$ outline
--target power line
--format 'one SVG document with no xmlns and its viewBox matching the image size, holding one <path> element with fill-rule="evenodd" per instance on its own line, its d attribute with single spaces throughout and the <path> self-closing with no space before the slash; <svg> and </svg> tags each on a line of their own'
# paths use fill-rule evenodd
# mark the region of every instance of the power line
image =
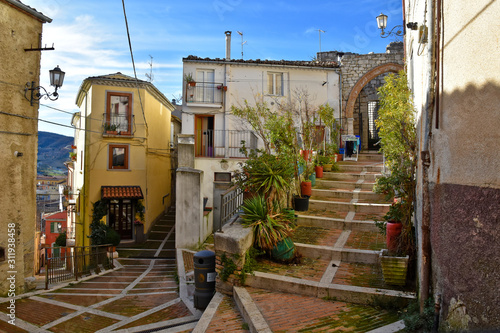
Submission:
<svg viewBox="0 0 500 333">
<path fill-rule="evenodd" d="M 148 129 L 147 123 L 146 121 L 144 109 L 140 92 L 139 87 L 138 81 L 133 53 L 130 35 L 129 30 L 127 17 L 126 13 L 125 4 L 124 0 L 122 0 L 122 4 L 123 8 L 125 22 L 128 40 L 131 57 L 133 67 L 134 75 L 136 82 L 136 87 L 138 92 L 141 109 L 146 129 L 146 132 Z"/>
</svg>

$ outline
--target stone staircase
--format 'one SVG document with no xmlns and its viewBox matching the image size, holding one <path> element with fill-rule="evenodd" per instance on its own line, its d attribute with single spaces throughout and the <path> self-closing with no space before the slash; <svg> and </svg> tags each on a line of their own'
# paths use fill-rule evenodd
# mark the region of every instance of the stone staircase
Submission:
<svg viewBox="0 0 500 333">
<path fill-rule="evenodd" d="M 396 302 L 403 304 L 416 297 L 411 287 L 396 287 L 385 284 L 378 261 L 379 251 L 385 247 L 385 241 L 375 224 L 374 220 L 382 220 L 391 203 L 372 191 L 376 178 L 380 176 L 383 165 L 382 155 L 375 153 L 365 153 L 359 155 L 358 161 L 344 161 L 339 163 L 340 170 L 336 172 L 325 172 L 323 178 L 317 179 L 310 199 L 309 210 L 305 212 L 298 212 L 298 227 L 293 238 L 298 251 L 310 262 L 310 267 L 305 267 L 301 270 L 311 270 L 310 277 L 304 277 L 299 271 L 294 272 L 285 266 L 281 268 L 271 264 L 260 266 L 255 275 L 248 278 L 247 285 L 251 287 L 299 294 L 362 304 L 371 304 L 378 302 Z"/>
<path fill-rule="evenodd" d="M 175 259 L 176 255 L 175 244 L 175 206 L 173 206 L 158 220 L 152 228 L 145 242 L 141 244 L 131 243 L 121 243 L 117 248 L 120 257 L 139 258 L 162 258 Z"/>
</svg>

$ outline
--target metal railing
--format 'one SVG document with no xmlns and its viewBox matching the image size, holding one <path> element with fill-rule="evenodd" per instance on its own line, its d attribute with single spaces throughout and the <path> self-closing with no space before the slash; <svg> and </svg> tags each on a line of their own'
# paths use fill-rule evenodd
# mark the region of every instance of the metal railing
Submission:
<svg viewBox="0 0 500 333">
<path fill-rule="evenodd" d="M 134 115 L 130 116 L 121 114 L 113 114 L 109 115 L 105 112 L 103 115 L 103 134 L 110 135 L 118 135 L 131 136 L 133 132 L 133 125 Z"/>
<path fill-rule="evenodd" d="M 213 229 L 220 231 L 225 224 L 231 221 L 236 217 L 239 210 L 243 203 L 243 191 L 239 187 L 235 185 L 222 194 L 221 195 L 221 210 L 219 226 Z"/>
<path fill-rule="evenodd" d="M 188 84 L 186 90 L 186 102 L 189 103 L 219 104 L 222 104 L 222 99 L 224 88 L 222 83 L 208 82 L 195 82 L 193 85 Z"/>
<path fill-rule="evenodd" d="M 113 252 L 108 252 L 108 245 L 100 245 L 98 246 L 72 247 L 57 247 L 45 248 L 45 289 L 48 289 L 49 284 L 61 282 L 74 279 L 78 282 L 78 278 L 95 273 L 98 274 L 102 271 L 114 268 L 113 263 Z"/>
<path fill-rule="evenodd" d="M 227 130 L 216 130 L 208 129 L 206 130 L 197 130 L 195 134 L 195 153 L 197 157 L 218 157 L 222 158 L 226 157 L 231 158 L 243 158 L 247 157 L 239 151 L 243 146 L 243 141 L 247 150 L 257 149 L 258 143 L 258 139 L 256 135 L 253 131 Z"/>
</svg>

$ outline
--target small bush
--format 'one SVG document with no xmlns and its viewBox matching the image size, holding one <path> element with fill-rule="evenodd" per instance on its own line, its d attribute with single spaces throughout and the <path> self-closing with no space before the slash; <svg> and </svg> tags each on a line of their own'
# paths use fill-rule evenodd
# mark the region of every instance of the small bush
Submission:
<svg viewBox="0 0 500 333">
<path fill-rule="evenodd" d="M 55 242 L 56 245 L 61 247 L 65 247 L 66 246 L 66 242 L 67 236 L 65 231 L 64 233 L 60 233 L 56 239 Z"/>
</svg>

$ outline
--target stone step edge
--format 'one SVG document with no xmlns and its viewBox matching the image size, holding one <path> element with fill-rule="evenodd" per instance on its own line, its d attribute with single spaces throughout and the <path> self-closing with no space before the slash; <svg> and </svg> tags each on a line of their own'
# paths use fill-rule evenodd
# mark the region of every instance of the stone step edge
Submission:
<svg viewBox="0 0 500 333">
<path fill-rule="evenodd" d="M 378 232 L 379 230 L 375 224 L 373 220 L 347 220 L 344 218 L 332 218 L 319 216 L 301 215 L 297 215 L 297 223 L 299 226 L 318 227 L 328 229 L 357 230 L 355 231 L 369 231 Z"/>
<path fill-rule="evenodd" d="M 248 292 L 245 288 L 241 287 L 233 286 L 233 296 L 236 304 L 244 320 L 249 326 L 250 332 L 258 332 L 273 333 L 269 326 L 263 315 L 256 305 Z"/>
<path fill-rule="evenodd" d="M 380 251 L 355 249 L 339 248 L 324 246 L 307 244 L 299 243 L 294 243 L 297 250 L 302 256 L 315 259 L 338 260 L 347 263 L 353 263 L 374 264 L 378 263 Z"/>
<path fill-rule="evenodd" d="M 255 272 L 252 274 L 247 274 L 246 285 L 250 287 L 274 291 L 283 292 L 326 299 L 332 299 L 338 301 L 368 305 L 373 305 L 375 299 L 388 302 L 399 298 L 404 304 L 416 299 L 415 293 L 411 293 L 392 290 L 334 284 L 330 284 L 312 281 L 304 280 L 297 278 L 282 276 L 274 274 L 259 272 Z"/>
</svg>

